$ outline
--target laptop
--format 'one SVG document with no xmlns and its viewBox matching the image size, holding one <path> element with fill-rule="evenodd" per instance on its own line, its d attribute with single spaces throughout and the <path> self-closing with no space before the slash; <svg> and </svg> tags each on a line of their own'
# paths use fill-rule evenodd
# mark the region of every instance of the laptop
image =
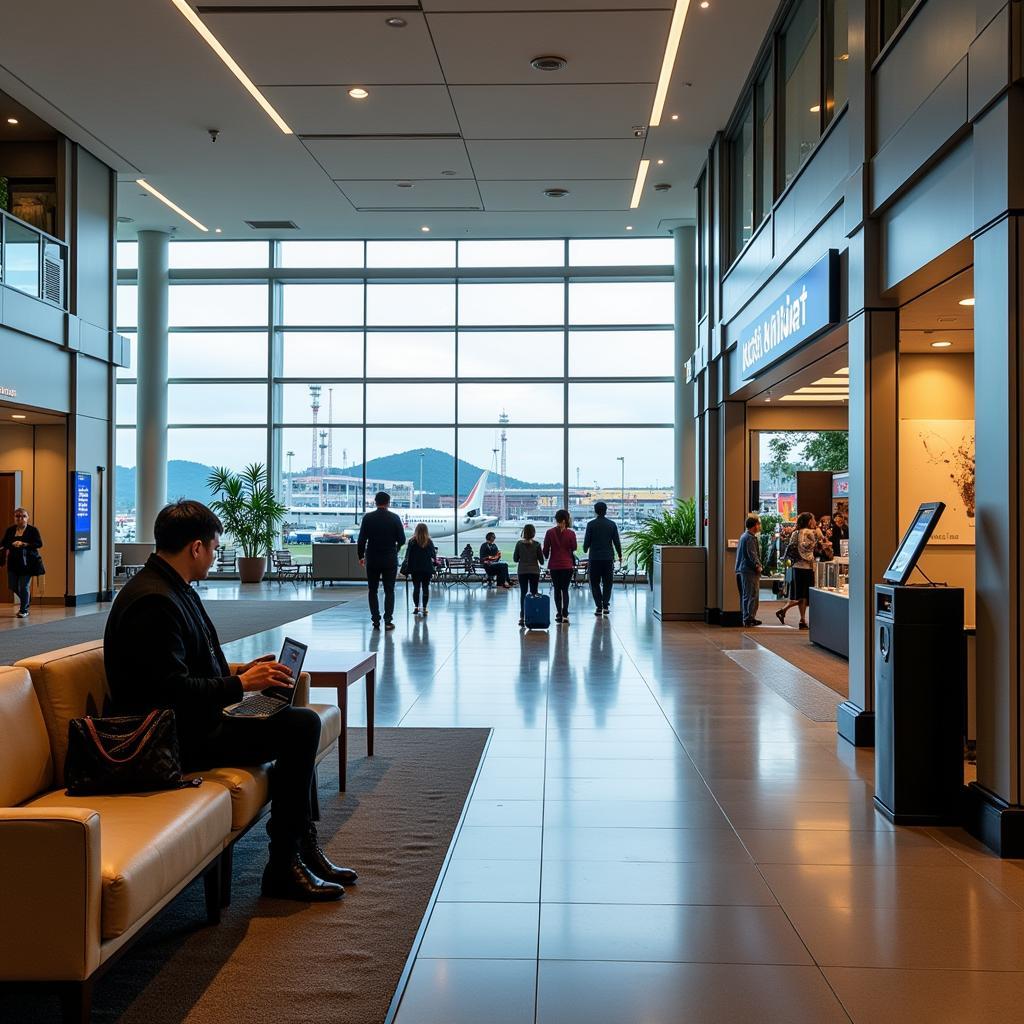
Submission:
<svg viewBox="0 0 1024 1024">
<path fill-rule="evenodd" d="M 227 718 L 266 719 L 292 705 L 296 691 L 295 685 L 291 687 L 270 687 L 236 704 L 226 707 L 222 712 Z M 288 668 L 291 673 L 293 680 L 297 683 L 308 649 L 307 645 L 291 638 L 285 638 L 278 662 Z"/>
</svg>

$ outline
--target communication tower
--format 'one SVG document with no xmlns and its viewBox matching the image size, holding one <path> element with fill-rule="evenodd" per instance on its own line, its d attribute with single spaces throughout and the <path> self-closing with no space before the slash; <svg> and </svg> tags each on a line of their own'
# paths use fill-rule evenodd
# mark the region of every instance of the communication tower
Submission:
<svg viewBox="0 0 1024 1024">
<path fill-rule="evenodd" d="M 499 417 L 499 421 L 501 425 L 500 440 L 500 468 L 499 491 L 499 522 L 503 522 L 506 518 L 506 485 L 507 463 L 507 426 L 509 419 L 507 412 L 503 410 Z"/>
<path fill-rule="evenodd" d="M 327 453 L 327 468 L 329 472 L 332 468 L 333 464 L 333 388 L 328 388 L 328 430 Z"/>
<path fill-rule="evenodd" d="M 312 441 L 312 451 L 311 472 L 315 475 L 319 467 L 318 436 L 318 415 L 320 407 L 320 398 L 322 386 L 318 384 L 311 384 L 309 387 L 311 401 L 313 436 Z"/>
</svg>

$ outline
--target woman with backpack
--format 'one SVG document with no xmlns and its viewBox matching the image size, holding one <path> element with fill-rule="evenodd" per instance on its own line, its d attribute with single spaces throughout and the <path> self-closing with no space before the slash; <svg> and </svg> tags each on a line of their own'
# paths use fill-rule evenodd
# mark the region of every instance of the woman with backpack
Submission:
<svg viewBox="0 0 1024 1024">
<path fill-rule="evenodd" d="M 788 603 L 775 614 L 784 626 L 787 611 L 795 606 L 799 607 L 799 629 L 803 630 L 808 628 L 805 616 L 809 598 L 809 592 L 814 580 L 814 568 L 817 551 L 821 548 L 823 538 L 816 524 L 815 517 L 810 513 L 801 513 L 797 520 L 796 527 L 792 532 L 785 556 L 790 564 L 790 578 L 787 590 Z"/>
<path fill-rule="evenodd" d="M 420 615 L 427 616 L 430 593 L 430 580 L 436 568 L 437 550 L 429 534 L 428 527 L 422 522 L 415 527 L 413 538 L 409 541 L 401 571 L 403 575 L 411 575 L 413 582 L 414 615 Z"/>
<path fill-rule="evenodd" d="M 516 543 L 513 554 L 513 560 L 517 565 L 517 575 L 520 591 L 520 610 L 519 627 L 525 626 L 525 601 L 528 590 L 534 596 L 538 595 L 540 575 L 544 557 L 540 542 L 536 541 L 536 529 L 531 522 L 523 527 L 520 540 Z"/>
<path fill-rule="evenodd" d="M 576 562 L 577 536 L 571 527 L 572 523 L 570 513 L 563 508 L 556 512 L 555 519 L 556 525 L 546 532 L 542 552 L 548 563 L 551 574 L 554 593 L 556 611 L 555 622 L 569 625 L 569 589 Z"/>
</svg>

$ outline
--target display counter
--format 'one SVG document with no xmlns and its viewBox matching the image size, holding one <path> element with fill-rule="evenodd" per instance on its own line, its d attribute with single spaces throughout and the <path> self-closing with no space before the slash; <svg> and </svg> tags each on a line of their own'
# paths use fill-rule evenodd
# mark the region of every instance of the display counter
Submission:
<svg viewBox="0 0 1024 1024">
<path fill-rule="evenodd" d="M 811 642 L 847 659 L 849 658 L 849 600 L 848 591 L 811 587 L 809 593 L 809 638 Z"/>
<path fill-rule="evenodd" d="M 314 582 L 327 583 L 327 582 L 365 580 L 366 576 L 365 568 L 359 564 L 356 544 L 348 543 L 312 543 L 312 564 L 311 577 Z"/>
</svg>

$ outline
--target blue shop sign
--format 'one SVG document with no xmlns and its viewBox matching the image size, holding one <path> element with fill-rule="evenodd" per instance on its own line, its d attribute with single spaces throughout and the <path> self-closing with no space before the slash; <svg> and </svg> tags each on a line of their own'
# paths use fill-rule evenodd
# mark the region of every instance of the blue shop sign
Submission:
<svg viewBox="0 0 1024 1024">
<path fill-rule="evenodd" d="M 85 551 L 90 549 L 91 545 L 92 517 L 92 477 L 90 473 L 73 472 L 72 477 L 72 491 L 73 522 L 72 551 Z"/>
<path fill-rule="evenodd" d="M 739 334 L 737 342 L 741 379 L 749 380 L 823 331 L 838 324 L 838 250 L 830 250 L 781 296 L 746 325 Z"/>
</svg>

